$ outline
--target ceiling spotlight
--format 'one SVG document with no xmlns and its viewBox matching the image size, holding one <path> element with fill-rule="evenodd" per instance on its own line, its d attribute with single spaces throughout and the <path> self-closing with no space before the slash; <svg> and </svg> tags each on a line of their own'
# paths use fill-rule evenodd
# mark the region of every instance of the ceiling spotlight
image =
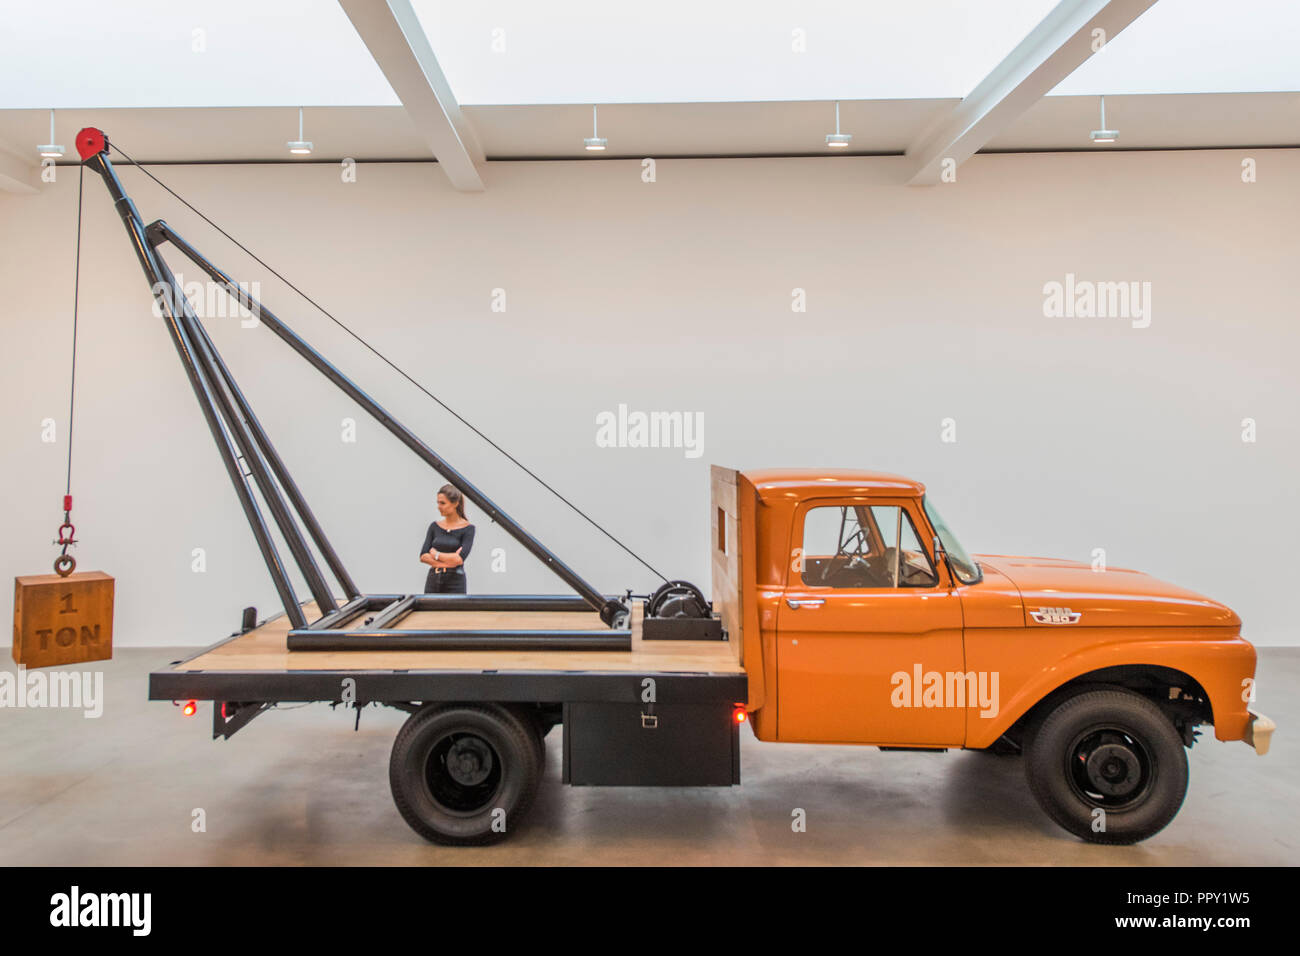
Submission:
<svg viewBox="0 0 1300 956">
<path fill-rule="evenodd" d="M 828 148 L 839 149 L 847 148 L 852 138 L 851 134 L 842 133 L 840 130 L 840 105 L 838 100 L 835 105 L 836 115 L 836 131 L 832 134 L 827 134 L 826 139 L 826 144 Z"/>
<path fill-rule="evenodd" d="M 1105 114 L 1104 95 L 1100 97 L 1100 110 L 1101 128 L 1094 130 L 1090 133 L 1091 140 L 1095 143 L 1114 143 L 1118 139 L 1119 131 L 1107 128 Z"/>
<path fill-rule="evenodd" d="M 607 139 L 598 136 L 597 121 L 597 107 L 593 104 L 593 136 L 584 139 L 584 146 L 587 151 L 602 151 L 606 149 L 607 145 Z"/>
<path fill-rule="evenodd" d="M 303 111 L 300 106 L 299 113 L 299 138 L 295 141 L 290 141 L 287 145 L 291 154 L 300 155 L 308 155 L 312 153 L 313 144 L 309 141 L 305 141 L 303 137 Z"/>
<path fill-rule="evenodd" d="M 39 145 L 37 148 L 41 157 L 55 159 L 60 158 L 64 155 L 65 147 L 54 143 L 55 136 L 54 121 L 54 110 L 50 109 L 50 143 L 45 145 Z"/>
</svg>

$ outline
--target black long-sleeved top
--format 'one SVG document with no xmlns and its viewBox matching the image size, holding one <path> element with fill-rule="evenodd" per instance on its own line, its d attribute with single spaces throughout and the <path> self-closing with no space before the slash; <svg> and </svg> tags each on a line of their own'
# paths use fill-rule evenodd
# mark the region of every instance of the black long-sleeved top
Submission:
<svg viewBox="0 0 1300 956">
<path fill-rule="evenodd" d="M 452 530 L 445 529 L 435 521 L 430 525 L 420 552 L 421 556 L 435 549 L 441 554 L 452 554 L 459 550 L 462 561 L 468 559 L 474 540 L 475 526 L 471 524 Z"/>
</svg>

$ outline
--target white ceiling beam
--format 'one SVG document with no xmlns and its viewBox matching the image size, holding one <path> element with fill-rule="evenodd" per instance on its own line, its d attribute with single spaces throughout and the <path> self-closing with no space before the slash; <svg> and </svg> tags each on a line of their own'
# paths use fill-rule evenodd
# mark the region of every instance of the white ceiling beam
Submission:
<svg viewBox="0 0 1300 956">
<path fill-rule="evenodd" d="M 0 146 L 0 191 L 31 195 L 38 192 L 40 184 L 40 166 L 26 160 Z"/>
<path fill-rule="evenodd" d="M 478 168 L 485 160 L 483 151 L 456 101 L 424 31 L 408 0 L 339 0 L 341 6 L 369 50 L 419 132 L 455 188 L 461 191 L 483 191 L 485 187 Z"/>
<path fill-rule="evenodd" d="M 938 184 L 946 160 L 958 166 L 1003 131 L 1094 54 L 1094 30 L 1102 30 L 1106 44 L 1156 2 L 1156 0 L 1062 0 L 969 95 L 941 116 L 905 151 L 910 160 L 907 182 L 912 185 Z"/>
</svg>

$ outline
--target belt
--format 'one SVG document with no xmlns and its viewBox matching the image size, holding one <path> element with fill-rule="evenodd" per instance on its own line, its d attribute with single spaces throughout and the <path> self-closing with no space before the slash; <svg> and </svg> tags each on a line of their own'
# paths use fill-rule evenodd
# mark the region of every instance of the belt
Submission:
<svg viewBox="0 0 1300 956">
<path fill-rule="evenodd" d="M 435 574 L 454 573 L 464 573 L 462 565 L 455 568 L 434 568 L 432 569 Z"/>
</svg>

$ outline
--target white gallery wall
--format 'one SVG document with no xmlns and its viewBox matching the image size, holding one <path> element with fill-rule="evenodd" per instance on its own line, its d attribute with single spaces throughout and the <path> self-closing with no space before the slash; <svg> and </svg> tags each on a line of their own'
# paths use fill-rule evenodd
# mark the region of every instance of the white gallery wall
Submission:
<svg viewBox="0 0 1300 956">
<path fill-rule="evenodd" d="M 901 158 L 660 160 L 649 183 L 639 161 L 490 163 L 485 194 L 456 194 L 434 164 L 359 165 L 352 183 L 332 164 L 154 166 L 164 180 L 667 574 L 708 584 L 708 466 L 844 466 L 893 471 L 923 480 L 969 551 L 1059 556 L 1145 570 L 1231 604 L 1258 644 L 1296 643 L 1292 612 L 1300 516 L 1300 392 L 1296 222 L 1300 220 L 1300 150 L 981 155 L 961 166 L 957 182 L 927 189 L 900 186 Z M 275 593 L 123 229 L 98 176 L 86 175 L 73 479 L 78 566 L 116 576 L 118 646 L 206 644 L 232 631 L 250 603 L 264 616 L 277 610 Z M 440 479 L 267 331 L 214 315 L 206 323 L 361 588 L 378 593 L 420 590 L 425 569 L 416 559 Z M 4 577 L 48 571 L 64 483 L 78 168 L 63 167 L 37 197 L 0 195 L 0 389 L 4 487 L 0 526 Z M 259 284 L 262 299 L 591 582 L 608 592 L 651 590 L 656 579 L 133 168 L 121 172 L 145 219 L 164 218 L 239 279 Z M 565 587 L 496 527 L 482 525 L 467 571 L 473 592 L 561 592 Z M 625 405 L 630 412 L 675 411 L 703 419 L 701 448 L 600 447 L 596 419 Z M 1149 292 L 1140 315 L 1084 318 L 1045 315 L 1045 284 L 1131 281 Z M 169 261 L 189 280 L 199 274 L 173 253 Z M 1242 182 L 1244 158 L 1255 160 L 1256 182 Z"/>
</svg>

